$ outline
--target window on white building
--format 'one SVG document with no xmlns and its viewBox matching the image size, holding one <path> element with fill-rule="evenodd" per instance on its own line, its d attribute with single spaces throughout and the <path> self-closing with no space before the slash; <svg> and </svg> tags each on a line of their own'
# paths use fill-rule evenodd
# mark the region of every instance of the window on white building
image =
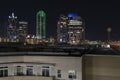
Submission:
<svg viewBox="0 0 120 80">
<path fill-rule="evenodd" d="M 50 75 L 50 71 L 49 66 L 43 66 L 42 69 L 42 76 L 44 76 L 49 77 Z"/>
<path fill-rule="evenodd" d="M 60 78 L 61 78 L 61 70 L 58 70 L 57 73 L 57 77 Z"/>
<path fill-rule="evenodd" d="M 19 76 L 23 75 L 23 67 L 22 66 L 18 66 L 16 67 L 17 71 L 17 75 Z"/>
<path fill-rule="evenodd" d="M 3 77 L 8 76 L 8 67 L 0 67 L 0 77 Z"/>
<path fill-rule="evenodd" d="M 72 79 L 76 79 L 76 71 L 74 70 L 69 70 L 68 74 L 68 78 Z"/>
<path fill-rule="evenodd" d="M 31 76 L 29 75 L 33 75 L 33 66 L 27 66 L 26 73 L 26 75 Z"/>
</svg>

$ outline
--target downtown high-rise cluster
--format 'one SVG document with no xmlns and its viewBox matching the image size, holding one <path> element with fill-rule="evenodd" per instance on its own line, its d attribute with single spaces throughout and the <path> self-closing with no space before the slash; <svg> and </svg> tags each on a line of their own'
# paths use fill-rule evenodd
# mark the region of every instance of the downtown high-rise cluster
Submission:
<svg viewBox="0 0 120 80">
<path fill-rule="evenodd" d="M 59 19 L 57 23 L 57 37 L 56 42 L 59 43 L 75 44 L 79 44 L 84 40 L 85 36 L 85 28 L 84 23 L 82 18 L 76 14 L 71 13 L 69 14 L 67 15 L 69 16 L 60 15 Z M 45 39 L 46 37 L 46 15 L 44 11 L 39 11 L 36 16 L 36 37 L 39 39 Z"/>
<path fill-rule="evenodd" d="M 46 35 L 46 15 L 45 11 L 41 10 L 36 13 L 36 32 L 35 34 L 37 35 L 29 35 L 28 32 L 28 22 L 24 21 L 25 20 L 21 21 L 18 21 L 17 16 L 13 15 L 15 14 L 13 12 L 12 15 L 8 17 L 7 35 L 7 40 L 3 41 L 3 42 L 7 41 L 5 42 L 19 42 L 31 44 L 38 44 L 42 42 L 42 43 L 45 42 L 52 42 L 69 44 L 80 44 L 83 40 L 84 42 L 85 36 L 85 29 L 84 22 L 82 18 L 76 14 L 70 13 L 66 16 L 64 15 L 60 15 L 56 24 L 57 30 L 57 38 L 47 38 Z"/>
<path fill-rule="evenodd" d="M 19 39 L 19 42 L 24 42 L 27 35 L 27 32 L 28 22 L 24 21 L 19 21 L 17 20 L 17 16 L 13 15 L 15 14 L 13 12 L 12 15 L 8 17 L 8 21 L 7 32 L 7 38 L 12 39 Z"/>
</svg>

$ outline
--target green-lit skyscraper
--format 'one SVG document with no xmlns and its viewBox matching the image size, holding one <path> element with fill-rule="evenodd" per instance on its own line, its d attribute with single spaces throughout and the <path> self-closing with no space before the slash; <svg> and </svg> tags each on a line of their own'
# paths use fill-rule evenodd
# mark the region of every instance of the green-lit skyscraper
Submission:
<svg viewBox="0 0 120 80">
<path fill-rule="evenodd" d="M 46 38 L 46 16 L 45 12 L 41 10 L 42 11 L 37 12 L 36 19 L 36 34 L 37 38 L 41 39 Z"/>
</svg>

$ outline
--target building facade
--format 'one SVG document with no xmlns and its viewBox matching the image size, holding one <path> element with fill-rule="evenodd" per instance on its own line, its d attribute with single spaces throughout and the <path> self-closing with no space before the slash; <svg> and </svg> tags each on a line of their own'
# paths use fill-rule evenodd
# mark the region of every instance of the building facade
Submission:
<svg viewBox="0 0 120 80">
<path fill-rule="evenodd" d="M 9 24 L 7 28 L 7 32 L 8 38 L 15 39 L 17 38 L 17 16 L 13 15 L 15 14 L 13 12 L 12 15 L 8 17 L 8 20 Z"/>
<path fill-rule="evenodd" d="M 68 43 L 73 44 L 80 44 L 80 43 L 83 39 L 83 34 L 84 28 L 82 18 L 76 14 L 68 14 L 68 34 L 69 38 L 68 36 L 69 40 L 68 38 Z"/>
<path fill-rule="evenodd" d="M 74 14 L 70 13 L 70 14 L 67 15 L 69 16 L 60 16 L 60 20 L 59 18 L 58 22 L 57 26 L 58 24 L 57 33 L 57 39 L 58 43 L 63 43 L 76 44 L 74 45 L 80 44 L 80 42 L 84 40 L 84 35 L 85 37 L 84 31 L 85 33 L 85 28 L 83 24 L 84 23 L 81 17 L 76 14 Z"/>
<path fill-rule="evenodd" d="M 54 52 L 28 52 L 28 55 L 19 55 L 18 57 L 18 54 L 24 54 L 27 52 L 11 52 L 7 53 L 2 53 L 5 54 L 14 54 L 14 56 L 0 56 L 0 80 L 12 80 L 10 79 L 17 80 L 19 79 L 24 80 L 82 80 L 82 57 L 59 56 L 40 56 L 36 55 L 36 56 L 33 54 L 49 54 L 49 55 L 53 54 L 57 54 L 59 53 Z M 60 53 L 59 54 L 63 54 L 64 53 Z M 34 56 L 31 56 L 32 55 Z"/>
<path fill-rule="evenodd" d="M 68 39 L 68 31 L 67 22 L 68 18 L 66 16 L 62 15 L 61 14 L 58 22 L 57 25 L 57 41 L 61 43 L 66 43 Z"/>
<path fill-rule="evenodd" d="M 46 15 L 44 11 L 39 11 L 38 13 L 37 11 L 36 20 L 36 35 L 38 39 L 42 39 L 46 38 Z"/>
<path fill-rule="evenodd" d="M 25 42 L 25 40 L 27 36 L 27 34 L 28 22 L 24 21 L 19 21 L 19 26 L 17 30 L 18 34 L 17 32 L 18 36 L 19 42 Z"/>
<path fill-rule="evenodd" d="M 120 78 L 120 68 L 119 70 L 120 65 L 119 60 L 120 62 L 120 56 L 118 55 L 95 55 L 91 54 L 93 55 L 85 55 L 83 58 L 83 68 L 84 66 L 83 71 L 84 76 L 83 74 L 83 80 L 119 80 Z"/>
<path fill-rule="evenodd" d="M 74 47 L 70 46 L 65 48 L 56 47 L 49 47 L 49 49 L 46 45 L 45 47 L 41 46 L 22 46 L 24 45 L 19 46 L 16 43 L 13 47 L 10 43 L 6 48 L 4 44 L 0 45 L 0 80 L 120 80 L 120 62 L 119 64 L 120 58 L 120 50 L 115 50 L 111 48 L 97 48 L 91 47 L 93 48 L 86 49 L 83 47 Z"/>
</svg>

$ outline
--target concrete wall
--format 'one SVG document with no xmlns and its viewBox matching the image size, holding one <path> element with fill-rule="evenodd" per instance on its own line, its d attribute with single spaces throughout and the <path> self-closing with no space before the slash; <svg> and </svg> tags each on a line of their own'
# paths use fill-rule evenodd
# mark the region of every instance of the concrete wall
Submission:
<svg viewBox="0 0 120 80">
<path fill-rule="evenodd" d="M 53 80 L 53 78 L 51 77 L 44 77 L 32 76 L 13 76 L 15 77 L 11 76 L 13 77 L 1 77 L 0 80 Z"/>
<path fill-rule="evenodd" d="M 87 56 L 89 55 L 87 55 L 83 57 L 83 70 L 84 68 L 83 72 L 84 76 L 83 74 L 83 80 L 120 80 L 120 56 L 108 56 L 102 55 L 104 56 L 100 55 L 99 56 L 91 55 Z"/>
</svg>

